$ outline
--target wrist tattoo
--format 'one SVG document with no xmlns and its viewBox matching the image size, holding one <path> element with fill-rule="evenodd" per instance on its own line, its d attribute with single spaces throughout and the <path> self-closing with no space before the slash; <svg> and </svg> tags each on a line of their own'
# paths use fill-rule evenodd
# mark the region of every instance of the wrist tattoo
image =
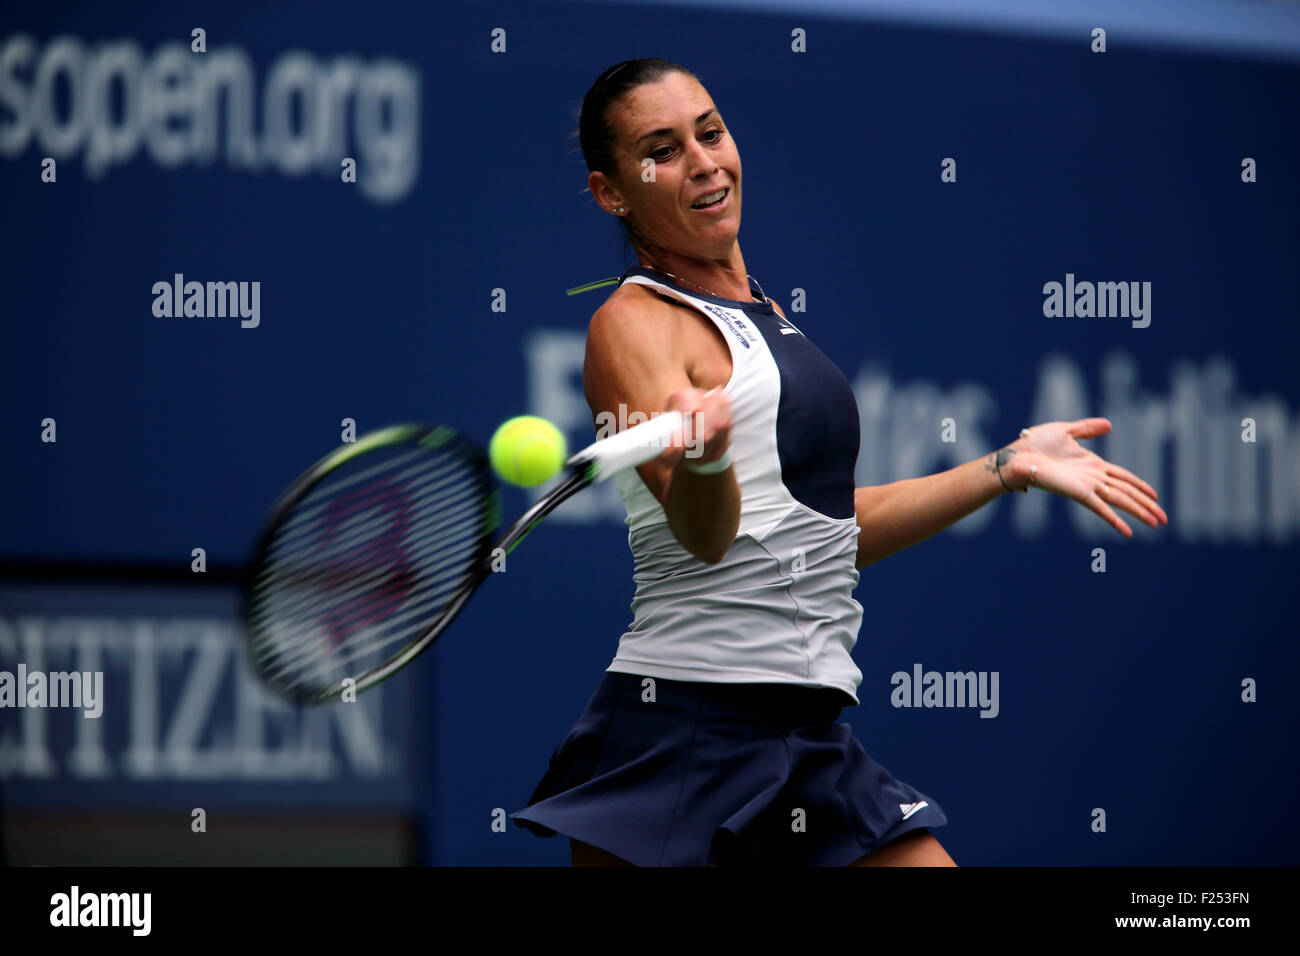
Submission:
<svg viewBox="0 0 1300 956">
<path fill-rule="evenodd" d="M 988 460 L 985 464 L 986 470 L 997 474 L 1004 487 L 1008 492 L 1012 491 L 1001 474 L 1000 467 L 1008 462 L 1016 453 L 1011 447 L 1006 447 L 990 455 Z"/>
</svg>

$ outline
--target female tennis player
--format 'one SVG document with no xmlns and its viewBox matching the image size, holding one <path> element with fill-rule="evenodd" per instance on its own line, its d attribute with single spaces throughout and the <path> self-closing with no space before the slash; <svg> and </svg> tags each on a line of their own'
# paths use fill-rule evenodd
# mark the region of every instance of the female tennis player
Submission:
<svg viewBox="0 0 1300 956">
<path fill-rule="evenodd" d="M 1105 418 L 1040 424 L 996 453 L 942 473 L 878 487 L 853 487 L 860 423 L 854 393 L 839 369 L 810 342 L 748 274 L 737 240 L 742 208 L 742 168 L 736 145 L 707 90 L 690 71 L 667 60 L 638 58 L 603 72 L 583 99 L 579 133 L 591 192 L 602 208 L 623 222 L 638 261 L 590 320 L 583 386 L 599 431 L 607 412 L 621 423 L 632 413 L 675 408 L 691 415 L 694 458 L 679 447 L 614 479 L 626 506 L 635 573 L 634 619 L 585 711 L 555 752 L 528 806 L 511 817 L 536 834 L 569 836 L 574 865 L 956 865 L 931 832 L 948 821 L 939 804 L 872 761 L 838 714 L 856 703 L 861 674 L 851 657 L 863 611 L 852 595 L 861 568 L 933 535 L 1002 494 L 1035 488 L 1069 497 L 1097 512 L 1126 537 L 1133 533 L 1112 508 L 1127 511 L 1154 527 L 1167 521 L 1153 487 L 1077 444 L 1110 431 Z"/>
</svg>

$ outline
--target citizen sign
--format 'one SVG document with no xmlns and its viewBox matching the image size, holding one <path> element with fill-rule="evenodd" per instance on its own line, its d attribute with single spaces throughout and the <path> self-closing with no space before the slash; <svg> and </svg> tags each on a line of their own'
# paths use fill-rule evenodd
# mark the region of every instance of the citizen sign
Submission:
<svg viewBox="0 0 1300 956">
<path fill-rule="evenodd" d="M 103 673 L 103 720 L 83 720 L 79 713 L 41 708 L 7 709 L 0 716 L 0 779 L 82 779 L 137 781 L 236 779 L 263 781 L 331 781 L 341 779 L 376 779 L 400 772 L 400 757 L 386 746 L 381 725 L 383 687 L 376 687 L 349 704 L 297 709 L 281 701 L 255 681 L 245 660 L 241 635 L 235 623 L 221 618 L 0 615 L 0 669 L 21 660 L 30 671 L 62 670 Z"/>
</svg>

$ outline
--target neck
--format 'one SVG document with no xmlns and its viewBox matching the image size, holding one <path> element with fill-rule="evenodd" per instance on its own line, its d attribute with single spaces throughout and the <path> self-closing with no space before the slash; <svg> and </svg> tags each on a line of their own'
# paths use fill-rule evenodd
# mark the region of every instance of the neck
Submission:
<svg viewBox="0 0 1300 956">
<path fill-rule="evenodd" d="M 737 242 L 730 256 L 722 260 L 699 259 L 661 249 L 648 250 L 641 248 L 636 249 L 638 260 L 643 267 L 653 269 L 684 280 L 687 285 L 723 298 L 744 301 L 752 299 L 747 271 Z"/>
</svg>

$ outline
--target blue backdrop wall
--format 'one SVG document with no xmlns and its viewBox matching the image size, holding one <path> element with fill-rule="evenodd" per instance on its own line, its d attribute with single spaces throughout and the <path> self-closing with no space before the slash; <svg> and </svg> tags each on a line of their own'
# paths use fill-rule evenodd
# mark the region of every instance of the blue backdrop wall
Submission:
<svg viewBox="0 0 1300 956">
<path fill-rule="evenodd" d="M 861 706 L 844 714 L 874 758 L 942 803 L 951 822 L 938 836 L 960 864 L 1295 864 L 1296 593 L 1300 508 L 1296 295 L 1300 71 L 1292 54 L 1173 48 L 1115 26 L 1098 53 L 1089 26 L 1038 35 L 810 13 L 611 4 L 316 4 L 302 11 L 230 4 L 29 7 L 0 21 L 0 156 L 4 466 L 0 555 L 5 561 L 188 567 L 201 546 L 212 569 L 240 565 L 267 505 L 300 470 L 339 442 L 345 418 L 364 431 L 400 420 L 443 421 L 485 439 L 503 418 L 529 411 L 553 419 L 580 445 L 592 437 L 580 379 L 585 324 L 608 290 L 567 298 L 565 289 L 627 267 L 615 225 L 587 197 L 573 111 L 599 72 L 628 56 L 668 56 L 697 72 L 734 133 L 744 164 L 743 252 L 749 270 L 855 384 L 861 417 L 860 485 L 927 474 L 989 453 L 1035 422 L 1105 414 L 1115 431 L 1093 447 L 1156 485 L 1171 522 L 1127 541 L 1081 507 L 1038 493 L 999 500 L 940 537 L 862 571 Z M 569 503 L 510 557 L 509 569 L 387 697 L 383 729 L 317 727 L 338 766 L 279 781 L 225 764 L 195 772 L 194 754 L 306 745 L 282 714 L 255 732 L 240 724 L 235 663 L 182 734 L 184 647 L 155 706 L 164 771 L 143 776 L 128 683 L 146 657 L 114 656 L 98 771 L 75 753 L 98 746 L 69 718 L 0 711 L 0 766 L 9 807 L 214 804 L 395 803 L 422 815 L 425 861 L 452 864 L 566 863 L 567 845 L 493 827 L 494 811 L 519 809 L 591 693 L 630 618 L 631 568 L 618 500 L 610 487 Z M 93 597 L 11 586 L 0 591 L 0 668 L 54 649 L 55 633 L 87 621 L 173 620 L 167 597 L 107 589 Z M 893 707 L 891 674 L 924 670 L 998 673 L 998 709 Z M 185 280 L 259 282 L 255 316 L 157 316 L 154 284 Z M 1047 317 L 1045 283 L 1149 282 L 1143 317 Z M 174 614 L 220 622 L 232 648 L 231 607 L 217 594 Z M 357 183 L 342 181 L 343 158 L 356 159 Z M 392 757 L 367 763 L 370 744 Z"/>
</svg>

